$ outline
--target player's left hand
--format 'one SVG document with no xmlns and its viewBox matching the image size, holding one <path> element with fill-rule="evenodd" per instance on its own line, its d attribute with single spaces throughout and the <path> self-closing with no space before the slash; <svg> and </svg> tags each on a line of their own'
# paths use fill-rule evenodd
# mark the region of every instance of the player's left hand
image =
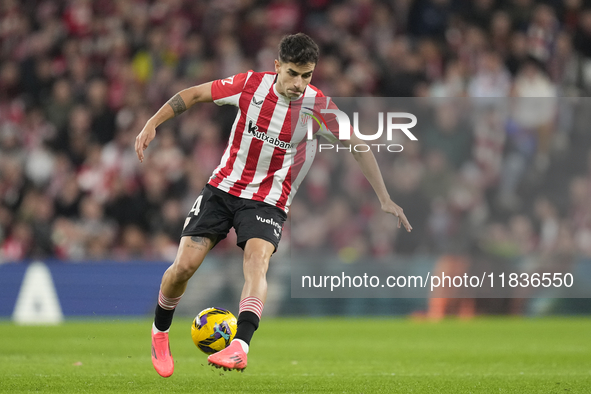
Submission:
<svg viewBox="0 0 591 394">
<path fill-rule="evenodd" d="M 381 209 L 385 212 L 392 214 L 398 218 L 398 228 L 400 228 L 403 224 L 407 232 L 411 232 L 412 228 L 401 207 L 396 204 L 391 200 L 390 200 L 383 204 L 382 205 Z"/>
</svg>

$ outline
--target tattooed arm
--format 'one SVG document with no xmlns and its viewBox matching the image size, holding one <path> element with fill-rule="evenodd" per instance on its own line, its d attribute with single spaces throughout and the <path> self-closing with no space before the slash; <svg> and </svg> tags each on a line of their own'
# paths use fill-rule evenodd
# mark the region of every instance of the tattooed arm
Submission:
<svg viewBox="0 0 591 394">
<path fill-rule="evenodd" d="M 167 120 L 179 115 L 198 102 L 212 102 L 211 88 L 212 82 L 206 83 L 183 90 L 175 95 L 154 114 L 148 121 L 136 138 L 135 145 L 136 153 L 141 163 L 143 162 L 144 156 L 143 152 L 148 146 L 151 141 L 155 138 L 156 128 Z"/>
</svg>

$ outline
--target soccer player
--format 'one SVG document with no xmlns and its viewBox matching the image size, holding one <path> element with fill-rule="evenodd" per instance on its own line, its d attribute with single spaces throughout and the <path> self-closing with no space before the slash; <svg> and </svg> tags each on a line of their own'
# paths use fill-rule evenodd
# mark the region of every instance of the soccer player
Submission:
<svg viewBox="0 0 591 394">
<path fill-rule="evenodd" d="M 318 47 L 312 39 L 303 33 L 283 37 L 280 44 L 274 72 L 248 72 L 185 89 L 174 96 L 150 118 L 135 140 L 135 149 L 141 163 L 144 158 L 144 151 L 155 137 L 157 127 L 167 120 L 181 114 L 196 103 L 213 102 L 219 105 L 233 105 L 239 108 L 225 152 L 219 165 L 196 200 L 186 219 L 175 261 L 163 275 L 152 330 L 152 360 L 157 373 L 166 378 L 173 373 L 174 365 L 169 346 L 168 334 L 174 311 L 186 288 L 188 281 L 200 266 L 208 252 L 234 227 L 237 235 L 237 245 L 244 250 L 243 267 L 245 281 L 239 306 L 238 326 L 235 338 L 227 348 L 208 357 L 209 363 L 219 368 L 242 370 L 246 367 L 250 341 L 259 324 L 267 293 L 266 274 L 271 256 L 277 249 L 288 208 L 314 157 L 317 139 L 307 140 L 306 133 L 294 133 L 292 127 L 300 117 L 302 102 L 324 97 L 321 91 L 309 84 L 318 60 Z M 378 197 L 383 211 L 395 215 L 408 232 L 412 229 L 401 208 L 391 200 L 373 154 L 369 152 L 352 152 Z M 363 142 L 353 134 L 350 140 L 342 141 L 346 146 Z M 326 137 L 336 139 L 330 132 L 322 131 Z"/>
</svg>

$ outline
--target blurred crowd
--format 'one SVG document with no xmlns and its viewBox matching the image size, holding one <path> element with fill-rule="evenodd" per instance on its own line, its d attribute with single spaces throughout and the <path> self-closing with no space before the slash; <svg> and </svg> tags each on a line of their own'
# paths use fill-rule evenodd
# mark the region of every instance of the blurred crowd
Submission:
<svg viewBox="0 0 591 394">
<path fill-rule="evenodd" d="M 161 126 L 141 165 L 132 147 L 146 120 L 176 92 L 196 84 L 250 70 L 271 71 L 281 36 L 301 30 L 312 36 L 321 48 L 321 57 L 311 82 L 330 96 L 439 97 L 507 98 L 546 97 L 532 120 L 526 104 L 513 114 L 492 106 L 474 110 L 451 103 L 434 106 L 424 114 L 418 143 L 408 144 L 396 159 L 378 157 L 393 200 L 403 207 L 415 230 L 401 238 L 395 221 L 379 212 L 379 206 L 350 155 L 319 155 L 291 210 L 293 225 L 285 234 L 296 248 L 337 250 L 345 259 L 401 253 L 468 251 L 474 246 L 500 254 L 517 254 L 535 251 L 568 250 L 591 256 L 591 160 L 586 160 L 591 144 L 584 130 L 591 103 L 578 99 L 591 93 L 591 5 L 583 0 L 398 0 L 291 1 L 222 0 L 211 2 L 176 0 L 69 0 L 1 0 L 0 9 L 0 262 L 40 257 L 67 259 L 173 259 L 185 216 L 221 157 L 235 114 L 235 108 L 200 105 Z M 232 236 L 214 250 L 218 253 L 235 253 Z"/>
<path fill-rule="evenodd" d="M 393 253 L 409 255 L 419 254 L 489 256 L 507 261 L 535 256 L 565 264 L 580 256 L 591 257 L 591 135 L 588 131 L 591 101 L 587 99 L 518 98 L 483 100 L 453 99 L 414 99 L 403 108 L 417 115 L 421 126 L 414 128 L 418 141 L 410 141 L 403 136 L 396 142 L 405 147 L 402 153 L 374 152 L 393 200 L 403 208 L 413 227 L 412 233 L 396 228 L 397 222 L 392 216 L 383 214 L 374 194 L 351 155 L 347 151 L 318 153 L 312 170 L 292 206 L 291 241 L 298 250 L 320 250 L 328 248 L 339 252 L 343 260 L 351 262 L 365 256 L 384 257 Z"/>
</svg>

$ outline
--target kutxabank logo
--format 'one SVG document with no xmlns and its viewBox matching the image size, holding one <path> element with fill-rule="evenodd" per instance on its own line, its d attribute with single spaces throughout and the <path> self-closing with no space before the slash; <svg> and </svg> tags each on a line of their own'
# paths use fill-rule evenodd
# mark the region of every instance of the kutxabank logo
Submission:
<svg viewBox="0 0 591 394">
<path fill-rule="evenodd" d="M 295 144 L 294 144 L 280 140 L 278 137 L 271 137 L 267 134 L 259 130 L 259 128 L 257 124 L 251 120 L 249 120 L 247 131 L 255 138 L 281 149 L 287 150 L 295 147 Z"/>
<path fill-rule="evenodd" d="M 378 132 L 369 135 L 361 133 L 359 129 L 359 112 L 353 112 L 353 128 L 348 116 L 345 112 L 335 109 L 322 109 L 319 111 L 309 107 L 303 107 L 300 117 L 300 122 L 307 125 L 307 140 L 313 139 L 313 119 L 318 125 L 319 129 L 324 129 L 334 134 L 336 130 L 330 130 L 327 122 L 323 114 L 333 114 L 338 124 L 338 139 L 342 141 L 347 141 L 351 139 L 351 128 L 356 137 L 363 141 L 374 141 L 378 139 L 383 135 L 384 127 L 384 118 L 386 118 L 386 135 L 387 141 L 393 141 L 393 130 L 400 130 L 412 141 L 418 140 L 414 134 L 409 130 L 417 124 L 417 119 L 415 115 L 405 112 L 387 112 L 385 116 L 383 112 L 378 112 Z M 345 150 L 359 152 L 369 151 L 373 146 L 379 152 L 381 147 L 385 148 L 388 152 L 402 152 L 403 146 L 399 144 L 375 144 L 351 144 L 348 146 L 341 146 L 337 144 L 319 144 L 319 151 L 325 150 L 336 149 L 336 151 Z M 394 123 L 394 119 L 407 119 L 411 121 L 407 123 Z"/>
</svg>

